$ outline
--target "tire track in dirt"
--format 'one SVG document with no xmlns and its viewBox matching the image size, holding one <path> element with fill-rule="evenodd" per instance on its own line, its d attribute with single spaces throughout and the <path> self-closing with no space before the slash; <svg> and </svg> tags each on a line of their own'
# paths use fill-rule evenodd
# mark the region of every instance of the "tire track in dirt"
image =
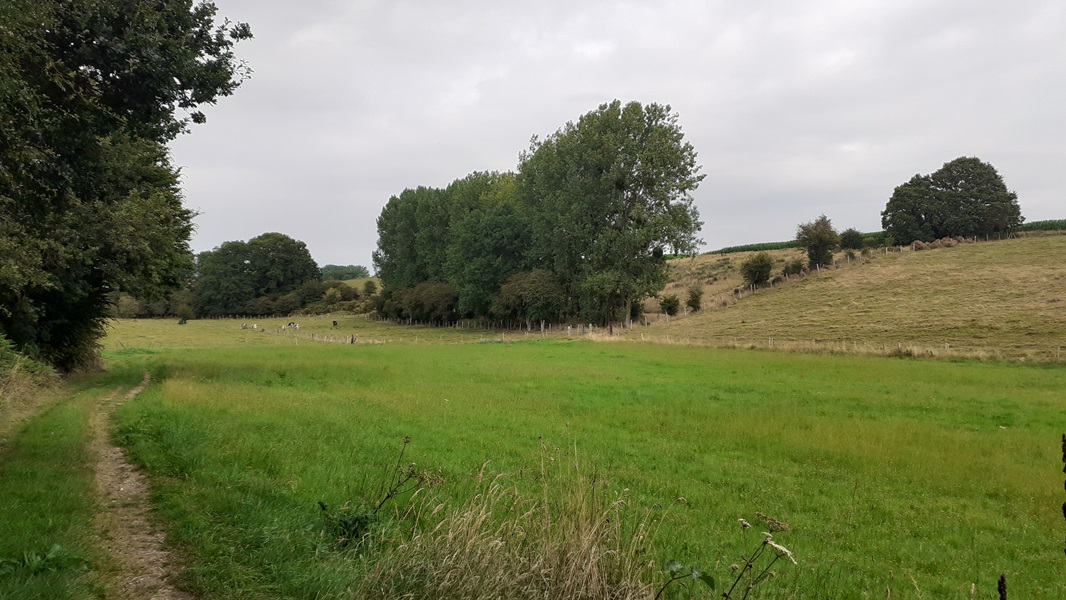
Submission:
<svg viewBox="0 0 1066 600">
<path fill-rule="evenodd" d="M 94 529 L 99 541 L 99 547 L 109 555 L 119 572 L 106 574 L 107 598 L 126 600 L 194 600 L 194 596 L 173 587 L 168 580 L 180 571 L 181 565 L 164 545 L 164 533 L 151 514 L 149 489 L 143 475 L 127 458 L 123 450 L 113 444 L 110 418 L 117 407 L 141 393 L 151 381 L 147 372 L 140 385 L 121 397 L 115 392 L 99 401 L 91 417 L 92 438 L 90 449 L 95 460 L 95 482 L 100 508 L 94 518 Z"/>
</svg>

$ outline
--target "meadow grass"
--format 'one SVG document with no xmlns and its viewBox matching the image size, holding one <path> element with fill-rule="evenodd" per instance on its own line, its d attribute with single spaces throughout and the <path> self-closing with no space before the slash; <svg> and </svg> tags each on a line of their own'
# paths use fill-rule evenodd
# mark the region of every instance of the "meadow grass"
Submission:
<svg viewBox="0 0 1066 600">
<path fill-rule="evenodd" d="M 29 424 L 0 456 L 0 598 L 87 598 L 93 596 L 95 588 L 84 575 L 88 562 L 98 557 L 90 542 L 91 533 L 89 524 L 94 510 L 92 468 L 85 451 L 89 430 L 87 401 L 83 398 L 68 401 L 53 407 Z"/>
<path fill-rule="evenodd" d="M 91 437 L 90 414 L 102 396 L 133 385 L 142 375 L 142 364 L 132 371 L 117 365 L 109 372 L 69 377 L 61 386 L 42 388 L 38 398 L 14 405 L 6 405 L 0 417 L 0 431 L 6 435 L 0 448 L 0 598 L 57 600 L 104 597 L 108 586 L 107 575 L 115 569 L 95 539 L 93 516 L 98 509 L 94 483 L 94 458 L 87 447 Z"/>
<path fill-rule="evenodd" d="M 110 361 L 123 370 L 154 364 L 158 383 L 119 411 L 121 440 L 152 476 L 162 513 L 171 525 L 171 538 L 192 561 L 184 584 L 208 597 L 356 597 L 380 550 L 334 551 L 316 503 L 375 502 L 403 436 L 413 437 L 409 459 L 442 475 L 446 483 L 431 491 L 433 502 L 459 507 L 478 494 L 479 473 L 503 474 L 520 494 L 545 496 L 539 464 L 582 458 L 607 498 L 625 494 L 627 504 L 657 522 L 649 559 L 660 565 L 671 558 L 702 566 L 722 580 L 760 538 L 758 531 L 743 531 L 736 521 L 761 511 L 792 526 L 774 537 L 793 550 L 800 565 L 784 567 L 762 596 L 808 598 L 913 597 L 994 598 L 996 577 L 1005 572 L 1018 598 L 1066 597 L 1066 570 L 1061 563 L 1061 479 L 1059 457 L 1066 370 L 1014 364 L 936 362 L 552 340 L 502 344 L 284 345 L 228 349 L 116 352 Z"/>
<path fill-rule="evenodd" d="M 713 268 L 722 275 L 716 283 L 707 285 L 703 311 L 641 330 L 646 340 L 680 340 L 684 343 L 769 347 L 788 347 L 887 354 L 910 349 L 916 354 L 991 358 L 995 360 L 1037 360 L 1061 363 L 1066 360 L 1066 236 L 1013 239 L 916 252 L 879 254 L 748 295 L 737 301 L 731 287 L 739 282 L 732 257 L 700 257 L 675 265 L 678 286 Z M 778 259 L 789 257 L 781 250 Z"/>
<path fill-rule="evenodd" d="M 390 322 L 373 320 L 363 315 L 340 314 L 274 318 L 235 318 L 190 320 L 181 326 L 176 319 L 115 319 L 109 322 L 107 335 L 103 341 L 104 352 L 132 352 L 149 353 L 176 348 L 224 347 L 231 348 L 260 347 L 287 347 L 314 344 L 347 345 L 354 339 L 354 345 L 393 343 L 454 343 L 498 339 L 500 334 L 479 328 L 459 328 L 416 326 L 399 327 Z M 282 328 L 290 322 L 300 323 L 299 331 Z M 332 325 L 333 321 L 339 322 L 337 328 Z M 257 330 L 250 329 L 253 324 L 258 326 Z"/>
</svg>

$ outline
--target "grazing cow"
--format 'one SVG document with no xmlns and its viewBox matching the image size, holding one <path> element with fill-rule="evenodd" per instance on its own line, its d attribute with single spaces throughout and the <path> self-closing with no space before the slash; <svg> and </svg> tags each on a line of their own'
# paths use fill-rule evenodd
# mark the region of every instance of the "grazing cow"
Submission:
<svg viewBox="0 0 1066 600">
<path fill-rule="evenodd" d="M 338 322 L 337 320 L 333 320 L 332 322 L 332 326 L 333 328 L 337 328 L 338 326 Z"/>
<path fill-rule="evenodd" d="M 248 328 L 248 324 L 246 323 L 242 323 L 240 327 L 241 330 L 244 330 Z"/>
</svg>

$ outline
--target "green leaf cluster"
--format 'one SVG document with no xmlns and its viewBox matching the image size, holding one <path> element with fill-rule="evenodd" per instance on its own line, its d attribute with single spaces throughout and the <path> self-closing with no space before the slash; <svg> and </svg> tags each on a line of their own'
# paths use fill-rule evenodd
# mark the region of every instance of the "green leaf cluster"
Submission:
<svg viewBox="0 0 1066 600">
<path fill-rule="evenodd" d="M 196 277 L 193 289 L 193 309 L 199 317 L 246 315 L 288 314 L 312 301 L 321 299 L 331 288 L 321 289 L 315 285 L 304 285 L 309 282 L 317 283 L 322 274 L 303 242 L 280 233 L 270 232 L 253 238 L 247 242 L 229 241 L 212 250 L 199 254 L 196 259 Z M 344 296 L 338 287 L 338 295 Z"/>
<path fill-rule="evenodd" d="M 814 221 L 798 225 L 796 239 L 800 246 L 804 248 L 807 254 L 809 267 L 813 269 L 819 265 L 827 265 L 832 264 L 833 256 L 833 251 L 840 243 L 840 236 L 833 227 L 831 221 L 824 214 Z"/>
<path fill-rule="evenodd" d="M 666 255 L 693 252 L 699 243 L 695 236 L 701 224 L 690 194 L 702 180 L 693 147 L 684 141 L 677 115 L 667 106 L 632 102 L 624 105 L 616 100 L 582 116 L 543 140 L 534 138 L 528 150 L 521 155 L 517 173 L 475 173 L 442 189 L 418 187 L 391 198 L 378 219 L 379 245 L 372 258 L 384 285 L 395 293 L 425 283 L 450 283 L 456 291 L 458 316 L 534 320 L 577 319 L 604 323 L 625 318 L 634 303 L 657 293 L 666 283 Z M 513 292 L 529 279 L 551 283 L 542 300 Z M 381 308 L 386 316 L 406 318 L 400 301 L 387 306 L 383 298 Z M 504 285 L 510 281 L 513 289 L 504 296 Z M 523 272 L 527 279 L 510 280 Z"/>
<path fill-rule="evenodd" d="M 915 175 L 907 182 L 896 187 L 881 216 L 884 230 L 898 244 L 909 244 L 915 241 L 927 242 L 948 237 L 971 237 L 1003 233 L 1023 223 L 1016 193 L 1008 190 L 1002 178 L 993 166 L 975 157 L 961 157 L 947 163 L 930 175 Z"/>
<path fill-rule="evenodd" d="M 124 290 L 144 298 L 158 298 L 179 284 L 191 269 L 192 257 L 188 244 L 194 213 L 183 207 L 178 176 L 164 145 L 203 117 L 196 108 L 232 93 L 249 72 L 231 53 L 234 43 L 252 36 L 245 23 L 215 23 L 215 4 L 188 0 L 164 0 L 148 4 L 131 0 L 72 0 L 58 3 L 44 0 L 9 0 L 0 7 L 0 333 L 11 339 L 19 350 L 66 370 L 91 362 L 108 313 L 110 292 Z"/>
</svg>

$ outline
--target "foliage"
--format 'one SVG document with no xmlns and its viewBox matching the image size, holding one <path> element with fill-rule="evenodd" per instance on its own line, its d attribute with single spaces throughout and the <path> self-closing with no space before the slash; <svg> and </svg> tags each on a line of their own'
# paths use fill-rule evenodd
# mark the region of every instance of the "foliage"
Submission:
<svg viewBox="0 0 1066 600">
<path fill-rule="evenodd" d="M 1021 224 L 1023 220 L 1017 200 L 1017 193 L 1008 190 L 1002 178 L 993 166 L 975 157 L 960 157 L 943 165 L 940 169 L 930 175 L 916 175 L 896 188 L 882 213 L 882 226 L 897 244 L 909 244 L 915 241 L 928 242 L 946 237 L 969 237 L 1003 233 Z"/>
<path fill-rule="evenodd" d="M 369 297 L 374 296 L 378 291 L 378 286 L 376 282 L 372 280 L 369 280 L 364 283 L 363 288 L 363 292 L 364 296 Z"/>
<path fill-rule="evenodd" d="M 469 316 L 485 316 L 491 313 L 492 300 L 510 276 L 522 270 L 526 263 L 524 255 L 529 243 L 529 232 L 517 204 L 516 181 L 513 174 L 475 173 L 450 185 L 447 192 L 459 206 L 473 207 L 452 228 L 449 245 L 446 250 L 446 272 L 448 280 L 456 286 L 459 296 L 459 313 Z"/>
<path fill-rule="evenodd" d="M 508 277 L 522 269 L 528 237 L 517 205 L 514 174 L 478 172 L 453 182 L 445 189 L 421 187 L 406 190 L 390 199 L 378 219 L 378 246 L 373 255 L 374 264 L 384 286 L 396 289 L 409 289 L 421 284 L 451 284 L 458 295 L 458 310 L 461 315 L 483 317 L 489 314 L 492 297 Z"/>
<path fill-rule="evenodd" d="M 702 286 L 694 285 L 688 289 L 686 301 L 688 308 L 694 312 L 701 310 L 702 304 L 702 300 L 704 293 Z"/>
<path fill-rule="evenodd" d="M 661 310 L 669 316 L 674 316 L 680 311 L 680 300 L 678 296 L 673 294 L 667 294 L 660 297 L 659 302 Z"/>
<path fill-rule="evenodd" d="M 193 6 L 189 0 L 167 0 L 146 5 L 124 2 L 9 0 L 0 11 L 3 33 L 0 43 L 0 232 L 0 330 L 22 351 L 65 370 L 91 363 L 109 311 L 107 294 L 118 288 L 144 298 L 156 298 L 178 285 L 192 264 L 188 243 L 194 212 L 182 207 L 177 169 L 171 164 L 164 145 L 192 123 L 205 120 L 197 108 L 232 93 L 249 72 L 232 55 L 233 44 L 252 36 L 246 24 L 214 21 L 216 7 L 209 1 Z"/>
<path fill-rule="evenodd" d="M 338 548 L 345 548 L 352 544 L 360 545 L 372 532 L 372 528 L 380 521 L 380 512 L 386 503 L 402 495 L 410 494 L 420 489 L 429 489 L 444 482 L 439 475 L 419 470 L 414 463 L 403 465 L 403 457 L 412 438 L 405 435 L 396 463 L 389 474 L 389 480 L 382 493 L 379 501 L 372 506 L 365 504 L 352 505 L 348 503 L 336 509 L 332 509 L 322 501 L 317 502 L 324 522 L 323 534 L 331 540 L 331 544 Z"/>
<path fill-rule="evenodd" d="M 366 266 L 358 265 L 353 265 L 341 266 L 328 264 L 320 268 L 322 280 L 345 280 L 370 277 L 370 273 Z"/>
<path fill-rule="evenodd" d="M 740 269 L 745 282 L 749 285 L 760 285 L 769 281 L 774 262 L 772 257 L 766 251 L 761 251 L 751 256 L 742 263 Z"/>
<path fill-rule="evenodd" d="M 535 269 L 527 272 L 517 273 L 509 278 L 500 289 L 500 293 L 493 301 L 492 315 L 504 319 L 518 319 L 526 322 L 528 328 L 535 322 L 556 321 L 564 311 L 566 299 L 562 286 L 553 274 L 543 269 Z"/>
<path fill-rule="evenodd" d="M 806 267 L 806 266 L 802 258 L 797 258 L 790 261 L 787 261 L 782 270 L 782 275 L 797 275 L 802 273 Z"/>
<path fill-rule="evenodd" d="M 214 249 L 199 254 L 196 259 L 196 279 L 193 287 L 192 304 L 197 316 L 204 317 L 247 315 L 287 314 L 301 307 L 321 299 L 327 290 L 319 282 L 320 272 L 304 243 L 279 233 L 265 233 L 246 242 L 229 241 Z"/>
<path fill-rule="evenodd" d="M 1053 220 L 1031 221 L 1015 226 L 1010 230 L 1015 232 L 1034 231 L 1059 231 L 1066 230 L 1066 218 L 1059 220 Z"/>
<path fill-rule="evenodd" d="M 864 234 L 853 228 L 848 228 L 841 232 L 839 236 L 839 244 L 842 249 L 847 250 L 861 250 L 864 245 Z"/>
<path fill-rule="evenodd" d="M 550 319 L 569 318 L 602 322 L 624 318 L 632 305 L 662 289 L 665 283 L 667 252 L 692 252 L 698 244 L 695 235 L 700 223 L 690 194 L 702 180 L 693 147 L 684 141 L 676 116 L 667 106 L 613 102 L 587 114 L 542 141 L 535 139 L 521 158 L 518 174 L 475 172 L 443 189 L 423 187 L 408 189 L 390 199 L 377 220 L 379 239 L 373 263 L 385 287 L 400 291 L 424 284 L 450 284 L 457 290 L 459 315 L 466 317 L 520 316 L 523 301 L 512 293 L 502 294 L 505 283 L 514 275 L 543 269 L 562 289 L 562 306 L 551 310 Z M 381 300 L 382 314 L 396 314 L 385 298 Z"/>
<path fill-rule="evenodd" d="M 812 269 L 819 265 L 828 265 L 832 263 L 832 253 L 839 243 L 839 236 L 832 226 L 831 222 L 824 214 L 817 219 L 811 222 L 800 224 L 797 228 L 796 240 L 806 251 L 808 258 L 808 266 Z"/>
<path fill-rule="evenodd" d="M 43 554 L 33 551 L 25 551 L 17 558 L 8 558 L 0 557 L 0 577 L 11 575 L 35 575 L 47 572 L 53 572 L 64 569 L 88 570 L 88 562 L 83 558 L 70 555 L 60 544 L 53 544 L 48 551 Z"/>
<path fill-rule="evenodd" d="M 778 560 L 786 558 L 796 565 L 792 552 L 775 541 L 770 532 L 763 532 L 763 538 L 751 555 L 743 558 L 743 564 L 732 564 L 733 582 L 729 588 L 717 595 L 727 599 L 747 599 L 755 587 L 777 575 L 771 569 Z M 664 573 L 668 578 L 654 598 L 658 600 L 669 587 L 675 583 L 687 589 L 687 584 L 703 583 L 715 593 L 717 584 L 713 577 L 700 568 L 673 560 L 666 563 Z M 743 529 L 748 530 L 752 526 L 742 517 L 739 521 Z M 765 520 L 780 525 L 784 524 L 758 513 Z M 689 598 L 694 591 L 689 589 Z M 778 530 L 771 526 L 772 531 Z"/>
<path fill-rule="evenodd" d="M 634 102 L 624 105 L 616 100 L 582 116 L 543 140 L 534 139 L 519 164 L 519 194 L 530 216 L 532 239 L 529 254 L 534 263 L 555 273 L 572 304 L 567 311 L 586 320 L 604 322 L 619 319 L 632 301 L 656 294 L 666 283 L 665 253 L 690 253 L 697 247 L 698 215 L 690 195 L 703 179 L 692 145 L 684 141 L 677 115 L 667 106 Z"/>
<path fill-rule="evenodd" d="M 779 250 L 799 247 L 799 243 L 795 240 L 789 240 L 791 241 L 772 242 L 749 244 L 722 248 L 705 254 L 727 254 L 745 252 Z"/>
</svg>

